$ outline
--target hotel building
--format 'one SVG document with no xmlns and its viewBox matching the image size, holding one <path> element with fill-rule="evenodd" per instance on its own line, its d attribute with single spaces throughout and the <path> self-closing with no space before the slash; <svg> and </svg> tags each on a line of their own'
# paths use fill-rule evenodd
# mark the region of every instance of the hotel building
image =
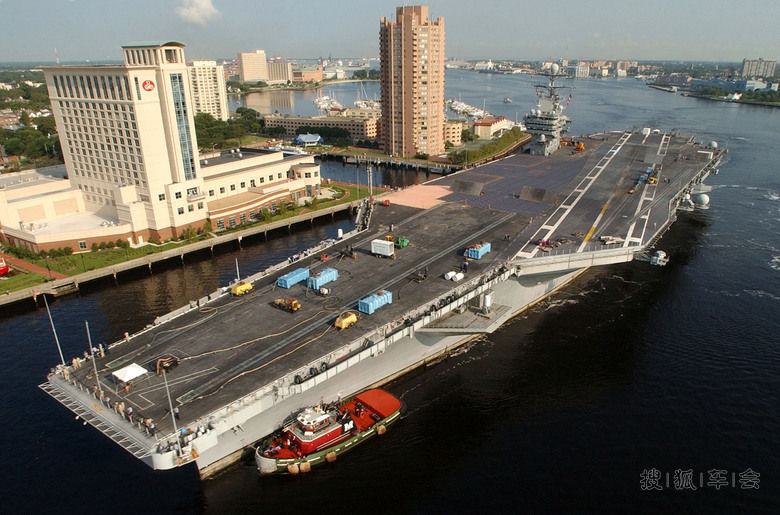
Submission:
<svg viewBox="0 0 780 515">
<path fill-rule="evenodd" d="M 428 19 L 428 6 L 409 6 L 396 8 L 396 22 L 380 19 L 380 79 L 382 104 L 381 131 L 384 152 L 400 157 L 412 157 L 417 154 L 437 155 L 445 152 L 444 125 L 445 121 L 444 98 L 444 68 L 445 52 L 444 19 L 440 17 L 435 22 Z"/>
<path fill-rule="evenodd" d="M 88 249 L 92 243 L 122 239 L 138 245 L 151 238 L 162 240 L 180 236 L 189 228 L 200 229 L 208 219 L 215 230 L 252 220 L 262 208 L 274 209 L 282 202 L 293 202 L 319 193 L 319 168 L 310 155 L 292 156 L 279 152 L 245 149 L 236 149 L 199 156 L 194 125 L 194 102 L 182 45 L 176 42 L 150 42 L 123 46 L 124 66 L 61 66 L 44 68 L 45 76 L 60 139 L 68 180 L 35 182 L 27 188 L 17 187 L 0 189 L 0 236 L 11 244 L 22 245 L 34 251 L 70 246 L 76 251 Z"/>
</svg>

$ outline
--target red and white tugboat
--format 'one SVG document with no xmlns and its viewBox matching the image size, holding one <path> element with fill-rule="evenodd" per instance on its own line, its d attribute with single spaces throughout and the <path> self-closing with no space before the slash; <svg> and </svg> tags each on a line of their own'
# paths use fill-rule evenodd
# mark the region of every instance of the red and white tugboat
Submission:
<svg viewBox="0 0 780 515">
<path fill-rule="evenodd" d="M 358 395 L 352 400 L 338 407 L 308 407 L 299 412 L 291 423 L 257 447 L 254 457 L 260 474 L 283 472 L 294 474 L 309 471 L 312 465 L 334 461 L 337 456 L 376 434 L 383 434 L 389 425 L 400 418 L 402 405 L 401 401 L 384 390 L 372 389 Z"/>
</svg>

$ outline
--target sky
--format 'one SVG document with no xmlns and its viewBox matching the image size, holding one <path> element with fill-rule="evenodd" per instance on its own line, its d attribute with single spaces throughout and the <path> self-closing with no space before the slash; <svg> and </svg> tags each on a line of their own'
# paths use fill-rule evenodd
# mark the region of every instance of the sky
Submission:
<svg viewBox="0 0 780 515">
<path fill-rule="evenodd" d="M 399 0 L 295 0 L 289 1 L 235 0 L 0 0 L 0 62 L 54 62 L 56 54 L 62 62 L 121 60 L 121 45 L 133 42 L 166 40 L 184 42 L 186 56 L 191 59 L 235 58 L 236 53 L 264 49 L 267 55 L 290 58 L 347 57 L 378 57 L 379 18 L 395 19 L 395 7 L 403 5 L 428 5 L 431 18 L 445 18 L 445 53 L 447 58 L 535 60 L 566 59 L 610 59 L 738 62 L 745 58 L 780 59 L 780 0 L 591 0 L 587 1 L 469 0 L 431 0 L 425 3 Z"/>
</svg>

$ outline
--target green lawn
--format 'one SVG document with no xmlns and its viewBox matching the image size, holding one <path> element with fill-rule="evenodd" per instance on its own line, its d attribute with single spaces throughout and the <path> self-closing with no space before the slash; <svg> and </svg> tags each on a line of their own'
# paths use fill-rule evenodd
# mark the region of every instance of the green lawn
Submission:
<svg viewBox="0 0 780 515">
<path fill-rule="evenodd" d="M 3 294 L 7 291 L 11 292 L 26 289 L 46 282 L 48 280 L 45 276 L 30 272 L 17 272 L 12 276 L 7 276 L 4 278 L 0 279 L 0 294 Z"/>
<path fill-rule="evenodd" d="M 186 242 L 170 242 L 162 245 L 146 245 L 142 247 L 122 249 L 118 248 L 86 252 L 53 258 L 29 260 L 30 262 L 42 267 L 70 276 L 76 275 L 92 269 L 97 269 L 167 250 L 184 246 Z"/>
</svg>

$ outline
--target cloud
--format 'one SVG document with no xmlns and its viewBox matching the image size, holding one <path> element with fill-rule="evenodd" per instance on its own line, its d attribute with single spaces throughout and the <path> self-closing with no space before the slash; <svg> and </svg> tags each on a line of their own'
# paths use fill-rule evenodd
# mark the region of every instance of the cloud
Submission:
<svg viewBox="0 0 780 515">
<path fill-rule="evenodd" d="M 176 8 L 176 12 L 183 21 L 194 24 L 205 25 L 213 18 L 217 17 L 221 14 L 212 4 L 212 0 L 182 0 L 182 6 Z"/>
</svg>

